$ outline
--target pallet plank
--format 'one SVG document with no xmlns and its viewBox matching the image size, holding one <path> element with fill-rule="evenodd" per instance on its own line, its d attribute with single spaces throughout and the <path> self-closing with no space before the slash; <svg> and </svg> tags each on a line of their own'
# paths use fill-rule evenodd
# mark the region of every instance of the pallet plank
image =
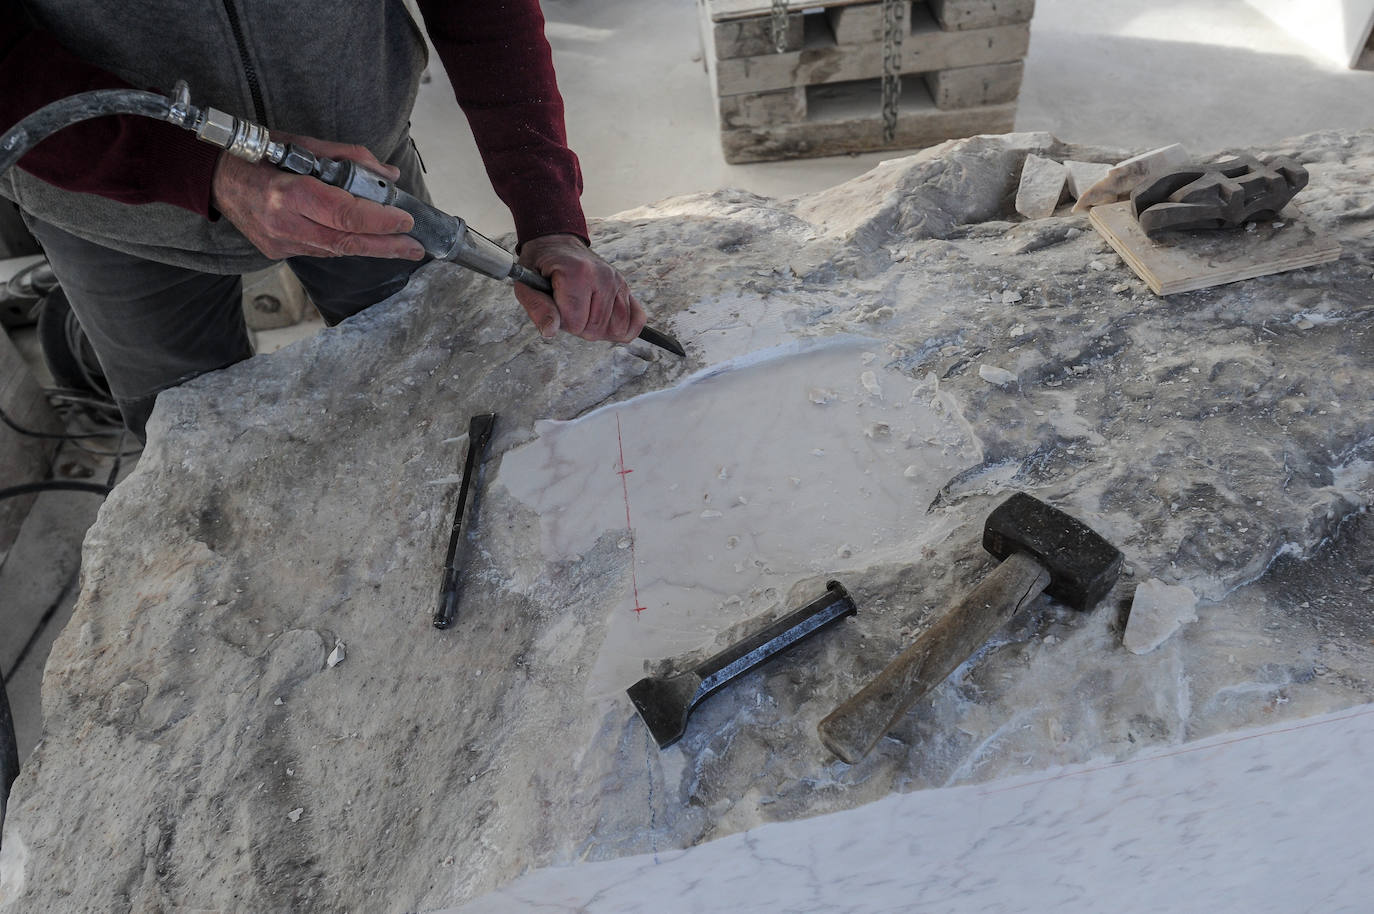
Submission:
<svg viewBox="0 0 1374 914">
<path fill-rule="evenodd" d="M 979 29 L 1014 23 L 1030 22 L 1034 12 L 1035 0 L 928 0 L 929 6 L 943 28 L 953 30 Z"/>
<path fill-rule="evenodd" d="M 711 20 L 716 22 L 745 17 L 767 16 L 771 11 L 772 7 L 770 0 L 705 0 Z M 871 3 L 873 0 L 829 0 L 825 2 L 804 3 L 797 0 L 790 0 L 788 8 L 795 9 L 845 6 L 863 3 Z"/>
<path fill-rule="evenodd" d="M 1016 108 L 1014 104 L 994 105 L 955 111 L 937 109 L 919 82 L 904 87 L 895 140 L 884 143 L 878 84 L 874 81 L 867 85 L 830 86 L 810 92 L 808 118 L 804 123 L 722 130 L 722 145 L 727 163 L 735 164 L 889 150 L 911 149 L 934 145 L 949 139 L 988 133 L 1004 133 L 1012 130 Z"/>
<path fill-rule="evenodd" d="M 807 120 L 807 96 L 805 87 L 794 87 L 790 89 L 754 94 L 725 96 L 719 99 L 719 109 L 721 125 L 725 129 L 778 124 L 798 123 Z"/>
<path fill-rule="evenodd" d="M 859 80 L 881 76 L 883 69 L 883 43 L 876 43 L 843 47 L 837 45 L 809 46 L 795 52 L 717 61 L 717 92 L 719 96 L 778 90 L 800 85 L 812 85 Z M 1029 46 L 1029 25 L 1019 24 L 969 31 L 944 31 L 927 14 L 922 12 L 915 29 L 903 42 L 900 72 L 904 74 L 916 74 L 959 67 L 1011 62 L 1024 58 Z"/>
<path fill-rule="evenodd" d="M 771 17 L 754 17 L 713 23 L 715 57 L 719 60 L 778 53 L 773 40 Z M 798 12 L 788 15 L 783 53 L 801 50 L 803 43 L 804 27 L 802 14 Z"/>
<path fill-rule="evenodd" d="M 936 106 L 945 109 L 957 109 L 989 104 L 998 104 L 1016 101 L 1023 78 L 1024 64 L 1021 60 L 1015 62 L 945 69 L 923 75 Z"/>
</svg>

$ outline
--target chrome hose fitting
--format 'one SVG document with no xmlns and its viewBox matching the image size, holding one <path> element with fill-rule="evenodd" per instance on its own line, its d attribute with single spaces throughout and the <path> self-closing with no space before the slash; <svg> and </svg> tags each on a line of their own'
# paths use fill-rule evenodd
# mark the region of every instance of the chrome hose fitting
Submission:
<svg viewBox="0 0 1374 914">
<path fill-rule="evenodd" d="M 241 159 L 255 163 L 261 161 L 268 150 L 270 139 L 266 128 L 248 121 L 239 119 L 227 113 L 214 108 L 206 108 L 196 130 L 198 138 L 221 148 Z"/>
</svg>

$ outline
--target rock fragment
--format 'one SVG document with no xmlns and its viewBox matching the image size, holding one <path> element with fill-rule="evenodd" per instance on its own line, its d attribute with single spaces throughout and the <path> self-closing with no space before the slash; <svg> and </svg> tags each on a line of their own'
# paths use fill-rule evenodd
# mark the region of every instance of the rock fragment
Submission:
<svg viewBox="0 0 1374 914">
<path fill-rule="evenodd" d="M 1128 193 L 1146 176 L 1155 170 L 1169 166 L 1187 164 L 1189 157 L 1185 149 L 1179 144 L 1172 144 L 1125 160 L 1110 169 L 1107 175 L 1089 188 L 1080 196 L 1072 211 L 1076 213 L 1085 212 L 1094 206 L 1115 202 Z"/>
<path fill-rule="evenodd" d="M 1172 635 L 1180 626 L 1197 620 L 1196 610 L 1197 596 L 1186 586 L 1166 584 L 1156 578 L 1141 583 L 1135 591 L 1123 640 L 1123 647 L 1135 654 L 1145 654 L 1155 649 Z"/>
<path fill-rule="evenodd" d="M 1111 170 L 1113 166 L 1103 163 L 1092 163 L 1070 160 L 1063 163 L 1066 172 L 1068 193 L 1076 200 L 1082 197 L 1089 188 L 1105 178 Z"/>
<path fill-rule="evenodd" d="M 1055 161 L 1031 153 L 1026 156 L 1016 197 L 1016 210 L 1029 219 L 1040 219 L 1052 216 L 1062 196 L 1067 178 L 1067 172 L 1063 165 Z"/>
<path fill-rule="evenodd" d="M 1018 380 L 1018 376 L 1009 370 L 993 365 L 984 364 L 979 367 L 979 375 L 983 380 L 1000 387 L 1015 384 Z"/>
</svg>

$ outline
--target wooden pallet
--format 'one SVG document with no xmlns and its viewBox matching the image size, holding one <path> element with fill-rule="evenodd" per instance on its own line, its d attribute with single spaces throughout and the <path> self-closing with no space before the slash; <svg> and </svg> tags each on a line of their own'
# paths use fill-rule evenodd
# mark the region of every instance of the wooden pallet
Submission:
<svg viewBox="0 0 1374 914">
<path fill-rule="evenodd" d="M 737 163 L 931 145 L 951 138 L 1012 129 L 1035 0 L 918 0 L 908 9 L 899 70 L 903 77 L 897 135 L 890 143 L 883 140 L 880 85 L 883 70 L 882 3 L 871 0 L 838 0 L 802 11 L 800 0 L 792 0 L 780 53 L 775 48 L 769 0 L 699 0 L 707 62 L 718 101 L 723 146 L 727 161 Z"/>
</svg>

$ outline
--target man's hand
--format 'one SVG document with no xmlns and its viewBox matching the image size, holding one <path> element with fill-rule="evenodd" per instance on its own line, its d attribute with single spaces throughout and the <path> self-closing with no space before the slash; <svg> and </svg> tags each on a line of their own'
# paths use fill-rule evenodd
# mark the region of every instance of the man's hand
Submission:
<svg viewBox="0 0 1374 914">
<path fill-rule="evenodd" d="M 553 298 L 519 283 L 514 286 L 515 295 L 543 336 L 552 338 L 560 329 L 584 339 L 627 342 L 636 338 L 647 320 L 644 311 L 617 270 L 590 250 L 581 239 L 574 235 L 558 234 L 534 238 L 524 243 L 520 257 L 521 263 L 549 278 L 553 286 Z"/>
<path fill-rule="evenodd" d="M 212 184 L 212 198 L 216 207 L 269 259 L 278 260 L 300 255 L 322 257 L 355 255 L 420 260 L 426 254 L 420 243 L 404 234 L 413 227 L 413 218 L 402 210 L 359 198 L 312 177 L 290 174 L 265 163 L 251 164 L 224 152 L 217 161 Z M 380 163 L 366 148 L 273 132 L 274 141 L 293 142 L 326 157 L 349 160 L 393 179 L 400 174 L 396 168 Z"/>
</svg>

